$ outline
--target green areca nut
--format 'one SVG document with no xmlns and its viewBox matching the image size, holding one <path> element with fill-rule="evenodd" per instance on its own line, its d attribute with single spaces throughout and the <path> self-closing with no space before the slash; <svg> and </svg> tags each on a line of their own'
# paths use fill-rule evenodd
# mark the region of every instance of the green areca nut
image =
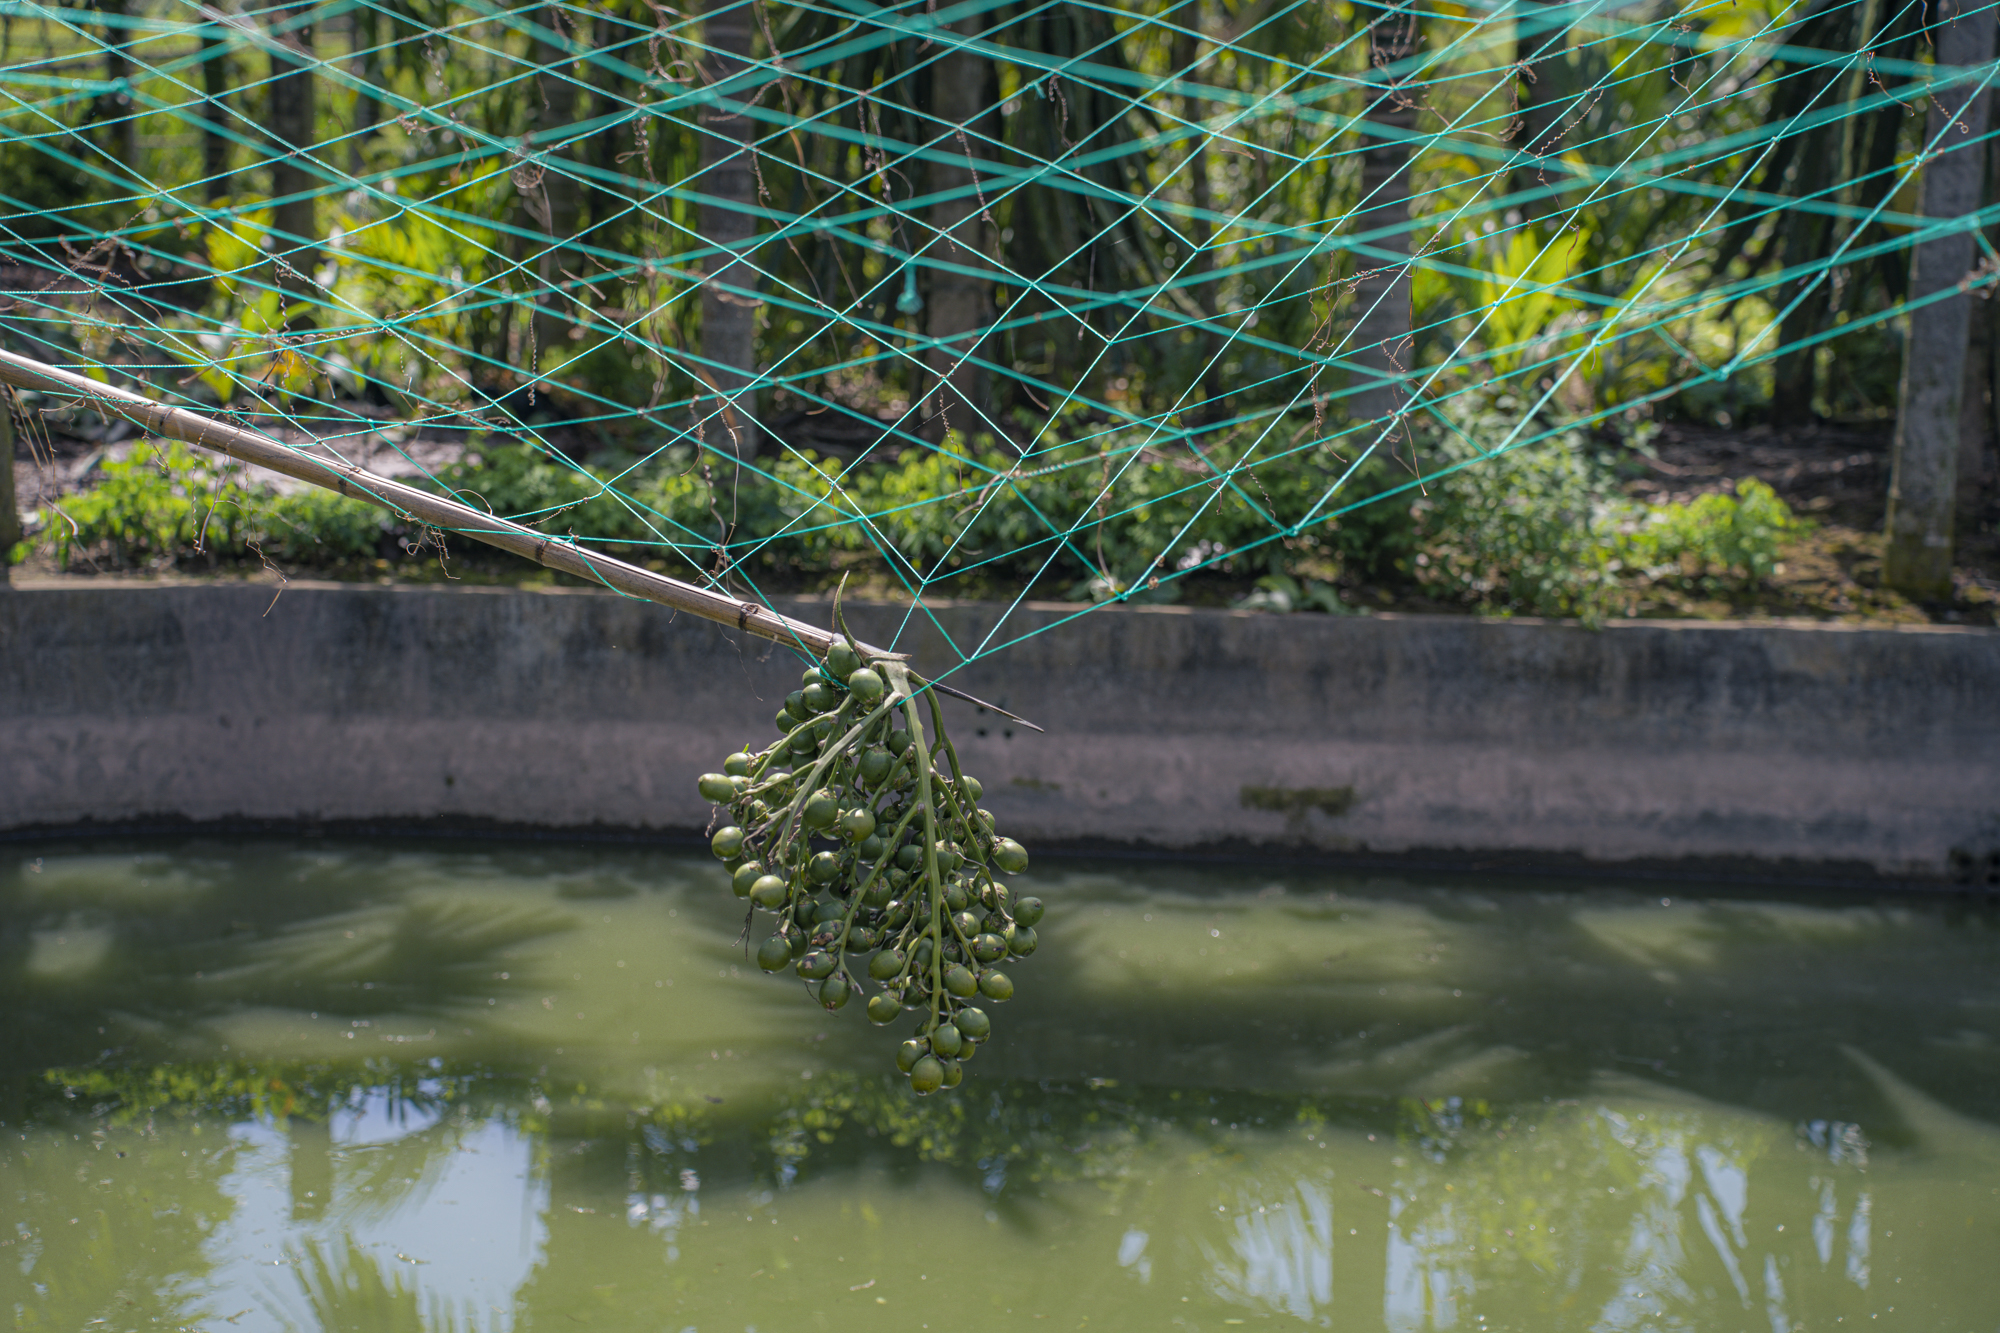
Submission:
<svg viewBox="0 0 2000 1333">
<path fill-rule="evenodd" d="M 791 966 L 823 1009 L 835 1013 L 859 994 L 869 1021 L 878 1027 L 915 1014 L 917 1031 L 897 1048 L 896 1063 L 918 1095 L 960 1085 L 965 1063 L 992 1034 L 991 1019 L 968 1001 L 999 1002 L 1012 998 L 1014 983 L 993 965 L 1034 953 L 1043 904 L 1032 896 L 1014 901 L 995 876 L 1025 871 L 1028 853 L 1016 841 L 993 835 L 993 814 L 978 807 L 982 785 L 959 770 L 935 697 L 917 688 L 895 657 L 870 664 L 851 645 L 835 640 L 823 664 L 807 670 L 774 722 L 783 734 L 760 750 L 746 746 L 697 779 L 698 792 L 727 815 L 709 845 L 728 870 L 732 894 L 776 919 L 754 955 L 760 969 L 773 974 Z"/>
</svg>

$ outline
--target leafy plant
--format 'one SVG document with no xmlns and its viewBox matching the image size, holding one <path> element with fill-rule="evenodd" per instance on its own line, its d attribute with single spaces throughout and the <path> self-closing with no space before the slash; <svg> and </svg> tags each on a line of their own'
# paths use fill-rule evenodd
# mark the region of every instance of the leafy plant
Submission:
<svg viewBox="0 0 2000 1333">
<path fill-rule="evenodd" d="M 1652 508 L 1640 525 L 1621 540 L 1621 550 L 1628 562 L 1645 567 L 1653 577 L 1712 584 L 1724 578 L 1750 582 L 1773 574 L 1785 540 L 1799 532 L 1804 525 L 1767 484 L 1753 477 L 1739 481 L 1734 494 L 1710 493 L 1685 504 L 1677 503 Z"/>
</svg>

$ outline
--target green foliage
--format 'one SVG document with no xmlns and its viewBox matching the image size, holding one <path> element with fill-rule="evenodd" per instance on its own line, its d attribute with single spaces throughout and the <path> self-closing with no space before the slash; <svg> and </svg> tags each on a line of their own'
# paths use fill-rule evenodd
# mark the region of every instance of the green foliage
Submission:
<svg viewBox="0 0 2000 1333">
<path fill-rule="evenodd" d="M 1628 561 L 1650 568 L 1656 578 L 1677 578 L 1684 581 L 1758 580 L 1772 575 L 1784 541 L 1804 526 L 1766 483 L 1750 477 L 1738 482 L 1734 495 L 1712 492 L 1684 505 L 1678 503 L 1652 508 L 1639 528 L 1625 537 L 1621 545 Z"/>
<path fill-rule="evenodd" d="M 1450 600 L 1470 601 L 1484 609 L 1599 618 L 1615 585 L 1617 539 L 1622 500 L 1582 431 L 1563 431 L 1483 459 L 1484 448 L 1505 439 L 1518 423 L 1501 404 L 1467 417 L 1436 439 L 1433 448 L 1441 466 L 1457 466 L 1411 505 L 1420 550 L 1414 560 L 1416 581 Z M 1533 441 L 1535 430 L 1523 429 L 1522 436 Z"/>
<path fill-rule="evenodd" d="M 1049 451 L 1029 467 L 996 450 L 909 451 L 897 464 L 843 467 L 831 459 L 790 452 L 757 469 L 683 447 L 664 451 L 636 470 L 572 463 L 525 441 L 493 438 L 441 472 L 433 484 L 467 504 L 631 557 L 712 570 L 728 565 L 758 580 L 816 580 L 838 569 L 875 569 L 915 587 L 914 567 L 936 571 L 928 591 L 968 596 L 1029 589 L 1081 599 L 1173 600 L 1192 578 L 1249 590 L 1235 605 L 1268 612 L 1348 612 L 1339 586 L 1401 587 L 1486 612 L 1602 619 L 1637 580 L 1710 591 L 1766 579 L 1801 523 L 1769 487 L 1754 479 L 1683 505 L 1640 506 L 1619 490 L 1618 450 L 1577 429 L 1522 425 L 1511 398 L 1454 413 L 1417 440 L 1427 469 L 1456 469 L 1413 489 L 1384 454 L 1365 460 L 1337 495 L 1340 516 L 1278 541 L 1271 532 L 1311 512 L 1346 464 L 1318 445 L 1287 453 L 1224 434 L 1196 455 L 1117 439 Z M 175 445 L 144 446 L 102 467 L 96 485 L 31 518 L 35 541 L 62 567 L 164 567 L 268 559 L 281 567 L 338 571 L 421 539 L 421 532 L 370 505 L 316 489 L 282 493 L 243 481 L 238 466 Z M 1524 442 L 1489 457 L 1484 452 L 1517 434 Z"/>
<path fill-rule="evenodd" d="M 1686 504 L 1647 506 L 1630 501 L 1619 489 L 1614 457 L 1579 430 L 1520 428 L 1523 443 L 1489 458 L 1482 451 L 1515 432 L 1518 419 L 1506 399 L 1458 418 L 1431 443 L 1438 467 L 1457 466 L 1410 506 L 1416 532 L 1415 578 L 1435 595 L 1488 610 L 1602 620 L 1634 578 L 1711 589 L 1754 582 L 1772 575 L 1784 543 L 1802 530 L 1802 524 L 1768 485 L 1754 478 L 1741 480 L 1734 494 L 1708 494 Z"/>
<path fill-rule="evenodd" d="M 295 493 L 278 493 L 242 480 L 242 466 L 175 444 L 142 444 L 124 458 L 103 463 L 94 486 L 35 513 L 30 523 L 58 567 L 167 567 L 203 558 L 210 566 L 259 556 L 282 562 L 322 566 L 372 556 L 394 524 L 385 513 L 365 503 L 313 488 Z"/>
</svg>

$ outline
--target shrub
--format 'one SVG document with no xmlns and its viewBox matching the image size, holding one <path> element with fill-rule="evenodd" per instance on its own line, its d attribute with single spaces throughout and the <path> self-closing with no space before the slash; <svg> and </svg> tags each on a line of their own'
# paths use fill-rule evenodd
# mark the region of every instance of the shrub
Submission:
<svg viewBox="0 0 2000 1333">
<path fill-rule="evenodd" d="M 1620 546 L 1627 562 L 1644 568 L 1651 577 L 1712 584 L 1724 579 L 1746 582 L 1768 577 L 1775 568 L 1783 542 L 1804 526 L 1766 483 L 1751 477 L 1738 482 L 1734 495 L 1713 492 L 1688 503 L 1653 507 L 1636 529 L 1625 536 Z"/>
</svg>

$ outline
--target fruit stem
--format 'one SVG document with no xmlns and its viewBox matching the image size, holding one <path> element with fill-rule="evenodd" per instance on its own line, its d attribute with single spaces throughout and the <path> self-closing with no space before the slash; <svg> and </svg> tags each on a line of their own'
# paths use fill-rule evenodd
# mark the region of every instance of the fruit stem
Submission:
<svg viewBox="0 0 2000 1333">
<path fill-rule="evenodd" d="M 866 718 L 858 722 L 836 741 L 829 743 L 824 752 L 815 762 L 807 778 L 798 783 L 798 791 L 780 819 L 783 828 L 776 854 L 781 855 L 794 841 L 799 826 L 798 822 L 803 806 L 817 789 L 830 764 L 848 749 L 873 721 L 891 706 L 887 701 L 877 706 Z M 850 694 L 833 715 L 837 720 L 855 702 Z"/>
<path fill-rule="evenodd" d="M 909 688 L 907 673 L 899 662 L 888 665 L 893 685 L 892 695 L 901 698 L 912 739 L 911 752 L 920 756 L 915 768 L 919 800 L 924 820 L 924 877 L 930 916 L 930 933 L 934 942 L 931 965 L 930 1021 L 925 1031 L 933 1031 L 938 1027 L 943 990 L 942 982 L 944 943 L 942 924 L 943 892 L 937 864 L 936 814 L 931 789 L 931 767 L 920 716 Z"/>
</svg>

